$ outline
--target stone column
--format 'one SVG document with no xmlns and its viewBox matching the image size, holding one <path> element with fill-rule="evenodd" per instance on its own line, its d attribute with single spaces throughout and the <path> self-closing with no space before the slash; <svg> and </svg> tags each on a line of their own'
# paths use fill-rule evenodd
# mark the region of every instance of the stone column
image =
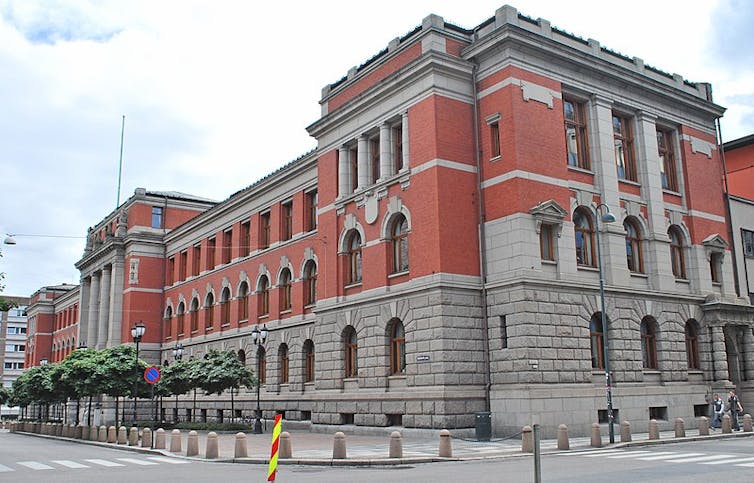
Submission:
<svg viewBox="0 0 754 483">
<path fill-rule="evenodd" d="M 121 333 L 123 314 L 122 308 L 123 302 L 123 291 L 125 272 L 125 261 L 123 255 L 117 253 L 116 260 L 112 263 L 110 298 L 109 331 L 107 341 L 107 348 L 122 344 L 122 337 Z"/>
<path fill-rule="evenodd" d="M 389 123 L 383 123 L 380 127 L 380 179 L 387 178 L 393 174 L 393 168 L 391 142 L 391 129 Z"/>
<path fill-rule="evenodd" d="M 91 274 L 91 282 L 89 302 L 87 338 L 87 348 L 95 348 L 97 341 L 97 331 L 99 319 L 99 306 L 100 302 L 99 298 L 100 294 L 100 282 L 101 272 L 96 272 Z"/>
<path fill-rule="evenodd" d="M 402 143 L 403 161 L 403 165 L 402 170 L 408 170 L 410 166 L 409 165 L 409 126 L 408 113 L 404 112 L 402 115 Z"/>
<path fill-rule="evenodd" d="M 112 268 L 110 265 L 103 267 L 100 283 L 100 293 L 99 297 L 100 301 L 98 325 L 96 350 L 104 349 L 107 345 L 107 339 L 109 327 L 111 277 Z"/>
<path fill-rule="evenodd" d="M 338 150 L 338 196 L 340 197 L 345 196 L 350 193 L 350 181 L 351 177 L 350 168 L 350 160 L 349 158 L 350 154 L 349 149 L 345 146 L 341 146 Z"/>
<path fill-rule="evenodd" d="M 728 381 L 729 377 L 727 363 L 727 357 L 725 343 L 725 339 L 722 326 L 711 326 L 712 336 L 712 356 L 715 379 L 717 382 Z"/>
<path fill-rule="evenodd" d="M 76 340 L 78 346 L 86 342 L 89 323 L 88 322 L 88 315 L 90 300 L 90 291 L 91 277 L 81 278 L 81 286 L 79 294 L 79 321 L 78 334 Z"/>
<path fill-rule="evenodd" d="M 357 159 L 358 169 L 358 184 L 357 189 L 364 189 L 369 183 L 369 179 L 370 175 L 369 171 L 368 154 L 368 139 L 366 135 L 361 135 L 358 139 Z"/>
<path fill-rule="evenodd" d="M 743 350 L 741 355 L 744 360 L 745 380 L 754 380 L 754 335 L 751 328 L 747 326 L 744 328 L 743 335 L 744 333 L 743 342 Z"/>
</svg>

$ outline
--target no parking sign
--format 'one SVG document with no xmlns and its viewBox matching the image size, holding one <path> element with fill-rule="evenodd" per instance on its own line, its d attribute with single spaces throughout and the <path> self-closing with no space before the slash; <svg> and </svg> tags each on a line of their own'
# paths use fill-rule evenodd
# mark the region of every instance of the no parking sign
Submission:
<svg viewBox="0 0 754 483">
<path fill-rule="evenodd" d="M 154 385 L 160 380 L 161 376 L 161 372 L 157 366 L 150 366 L 145 370 L 144 374 L 144 378 L 147 383 Z"/>
</svg>

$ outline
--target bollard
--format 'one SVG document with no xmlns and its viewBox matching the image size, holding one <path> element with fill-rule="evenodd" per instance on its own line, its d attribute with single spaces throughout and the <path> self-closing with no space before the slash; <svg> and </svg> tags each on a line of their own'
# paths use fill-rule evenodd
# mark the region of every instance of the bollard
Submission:
<svg viewBox="0 0 754 483">
<path fill-rule="evenodd" d="M 699 426 L 699 435 L 701 436 L 705 436 L 709 435 L 709 420 L 706 416 L 701 416 L 699 419 L 698 428 Z"/>
<path fill-rule="evenodd" d="M 631 442 L 632 438 L 631 425 L 629 421 L 622 421 L 620 427 L 620 435 L 622 443 L 627 442 Z"/>
<path fill-rule="evenodd" d="M 98 437 L 98 441 L 101 442 L 107 442 L 107 427 L 103 425 L 99 427 Z"/>
<path fill-rule="evenodd" d="M 403 458 L 402 439 L 401 433 L 397 431 L 393 431 L 390 436 L 389 451 L 389 458 Z"/>
<path fill-rule="evenodd" d="M 138 428 L 136 427 L 131 427 L 129 431 L 128 444 L 130 446 L 138 446 L 138 441 L 139 437 Z"/>
<path fill-rule="evenodd" d="M 76 425 L 74 429 L 74 433 L 73 437 L 76 439 L 82 439 L 83 431 L 83 426 L 79 425 Z"/>
<path fill-rule="evenodd" d="M 651 440 L 658 440 L 659 438 L 659 427 L 657 422 L 655 419 L 651 419 L 649 423 L 649 432 L 648 439 Z"/>
<path fill-rule="evenodd" d="M 753 430 L 752 422 L 752 418 L 750 414 L 745 414 L 743 417 L 743 432 L 752 432 Z"/>
<path fill-rule="evenodd" d="M 600 427 L 598 423 L 593 423 L 591 433 L 591 446 L 596 448 L 602 447 L 602 440 L 601 436 Z"/>
<path fill-rule="evenodd" d="M 533 453 L 533 435 L 531 426 L 527 426 L 522 427 L 522 446 L 521 451 L 527 453 Z"/>
<path fill-rule="evenodd" d="M 439 451 L 438 452 L 439 457 L 451 458 L 452 456 L 451 434 L 446 428 L 440 431 Z"/>
<path fill-rule="evenodd" d="M 334 436 L 333 451 L 332 459 L 347 459 L 346 439 L 346 435 L 342 432 L 336 432 Z"/>
<path fill-rule="evenodd" d="M 81 427 L 80 425 L 81 431 L 79 438 L 79 439 L 86 440 L 89 438 L 89 427 L 85 425 L 82 425 Z"/>
<path fill-rule="evenodd" d="M 163 428 L 159 428 L 155 433 L 155 444 L 154 448 L 157 449 L 165 449 L 166 447 L 166 441 L 165 432 Z"/>
<path fill-rule="evenodd" d="M 89 429 L 89 438 L 87 438 L 91 441 L 98 441 L 98 436 L 99 432 L 97 426 L 91 426 Z"/>
<path fill-rule="evenodd" d="M 235 441 L 234 458 L 244 458 L 248 457 L 247 442 L 247 438 L 244 432 L 240 432 L 236 434 Z"/>
<path fill-rule="evenodd" d="M 188 433 L 187 448 L 186 456 L 198 456 L 199 452 L 198 441 L 198 433 L 193 430 Z"/>
<path fill-rule="evenodd" d="M 151 428 L 146 427 L 142 431 L 142 435 L 141 446 L 145 448 L 148 448 L 152 446 L 152 439 Z"/>
<path fill-rule="evenodd" d="M 683 419 L 681 418 L 677 418 L 676 417 L 674 426 L 675 432 L 675 436 L 676 438 L 680 438 L 685 437 L 685 423 Z"/>
<path fill-rule="evenodd" d="M 107 442 L 113 444 L 117 442 L 117 430 L 115 426 L 109 426 L 108 429 L 107 438 Z"/>
<path fill-rule="evenodd" d="M 569 450 L 570 446 L 568 432 L 568 428 L 566 424 L 562 424 L 558 426 L 557 441 L 557 448 L 560 450 Z"/>
<path fill-rule="evenodd" d="M 62 437 L 64 432 L 67 426 L 61 423 L 56 425 L 56 436 L 60 436 Z"/>
<path fill-rule="evenodd" d="M 732 432 L 732 426 L 731 419 L 730 415 L 726 414 L 725 414 L 722 419 L 722 433 L 727 434 L 733 433 Z"/>
<path fill-rule="evenodd" d="M 117 444 L 127 444 L 127 430 L 125 426 L 121 426 L 118 430 L 117 440 Z"/>
<path fill-rule="evenodd" d="M 280 436 L 279 457 L 281 459 L 288 459 L 292 458 L 292 450 L 291 437 L 290 433 L 286 432 L 282 432 Z"/>
<path fill-rule="evenodd" d="M 170 447 L 169 452 L 179 453 L 182 451 L 181 444 L 181 434 L 180 430 L 175 429 L 171 432 Z"/>
<path fill-rule="evenodd" d="M 210 459 L 214 459 L 218 458 L 219 454 L 218 449 L 218 436 L 216 432 L 209 432 L 207 436 L 206 445 L 205 458 Z"/>
</svg>

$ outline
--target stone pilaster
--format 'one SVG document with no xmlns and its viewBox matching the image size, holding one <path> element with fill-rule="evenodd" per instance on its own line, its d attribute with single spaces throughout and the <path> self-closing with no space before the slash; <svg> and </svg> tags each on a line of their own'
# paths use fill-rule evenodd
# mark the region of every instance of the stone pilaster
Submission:
<svg viewBox="0 0 754 483">
<path fill-rule="evenodd" d="M 389 123 L 383 123 L 380 127 L 380 179 L 387 178 L 393 174 L 392 152 L 391 145 L 391 131 Z"/>
<path fill-rule="evenodd" d="M 351 192 L 350 182 L 351 177 L 350 168 L 349 149 L 345 146 L 341 146 L 338 151 L 338 196 L 341 197 L 345 196 Z"/>
<path fill-rule="evenodd" d="M 79 332 L 76 339 L 79 345 L 86 343 L 88 327 L 89 326 L 88 317 L 90 299 L 91 277 L 86 277 L 81 279 L 79 297 L 79 325 L 78 330 Z"/>
<path fill-rule="evenodd" d="M 711 326 L 712 336 L 712 354 L 715 379 L 717 382 L 728 381 L 729 377 L 727 363 L 727 356 L 726 352 L 725 339 L 722 326 Z"/>
<path fill-rule="evenodd" d="M 106 347 L 107 343 L 107 338 L 109 327 L 110 304 L 111 282 L 111 276 L 112 266 L 105 266 L 102 270 L 102 274 L 100 282 L 100 288 L 99 297 L 100 301 L 96 349 L 102 349 Z"/>
<path fill-rule="evenodd" d="M 358 184 L 357 189 L 364 189 L 369 183 L 369 179 L 370 175 L 368 167 L 369 163 L 368 162 L 369 155 L 368 150 L 368 139 L 366 135 L 361 135 L 358 139 L 358 149 L 357 151 L 358 155 L 357 159 L 358 169 Z"/>
<path fill-rule="evenodd" d="M 404 112 L 402 115 L 402 143 L 403 161 L 403 165 L 402 170 L 408 170 L 410 166 L 409 163 L 409 122 L 408 113 Z"/>
<path fill-rule="evenodd" d="M 754 380 L 754 334 L 751 327 L 745 327 L 743 331 L 743 352 L 742 356 L 744 361 L 745 379 L 749 381 Z"/>
<path fill-rule="evenodd" d="M 119 345 L 122 344 L 121 333 L 123 313 L 122 309 L 123 303 L 123 291 L 119 288 L 124 286 L 125 266 L 125 262 L 120 256 L 112 265 L 110 300 L 109 330 L 107 342 L 107 347 Z"/>
<path fill-rule="evenodd" d="M 99 298 L 100 294 L 100 284 L 101 272 L 94 272 L 91 276 L 91 280 L 88 315 L 87 339 L 86 343 L 89 348 L 95 348 L 97 341 L 97 331 L 99 320 L 99 306 L 100 302 Z"/>
</svg>

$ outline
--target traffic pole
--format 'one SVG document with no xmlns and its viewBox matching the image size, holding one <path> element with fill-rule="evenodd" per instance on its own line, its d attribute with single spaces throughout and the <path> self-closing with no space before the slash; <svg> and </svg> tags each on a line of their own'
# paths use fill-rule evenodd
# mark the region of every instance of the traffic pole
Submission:
<svg viewBox="0 0 754 483">
<path fill-rule="evenodd" d="M 269 463 L 267 481 L 275 481 L 278 461 L 279 441 L 281 430 L 282 415 L 278 413 L 275 417 L 273 429 L 273 434 L 271 450 L 271 455 Z"/>
</svg>

